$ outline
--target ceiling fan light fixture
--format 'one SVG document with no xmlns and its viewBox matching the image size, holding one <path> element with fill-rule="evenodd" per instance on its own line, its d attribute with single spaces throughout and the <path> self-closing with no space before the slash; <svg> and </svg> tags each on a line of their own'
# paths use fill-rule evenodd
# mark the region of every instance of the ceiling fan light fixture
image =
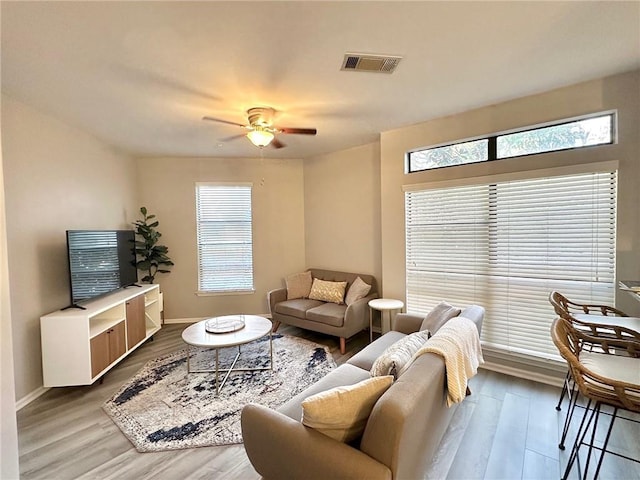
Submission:
<svg viewBox="0 0 640 480">
<path fill-rule="evenodd" d="M 261 148 L 269 145 L 274 138 L 274 133 L 261 127 L 256 127 L 247 133 L 247 138 L 256 146 Z"/>
</svg>

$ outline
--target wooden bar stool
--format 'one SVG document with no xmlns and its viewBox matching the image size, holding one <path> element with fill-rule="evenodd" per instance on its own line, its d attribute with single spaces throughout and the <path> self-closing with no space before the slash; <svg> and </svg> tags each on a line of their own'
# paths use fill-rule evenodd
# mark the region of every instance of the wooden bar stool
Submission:
<svg viewBox="0 0 640 480">
<path fill-rule="evenodd" d="M 601 451 L 593 478 L 598 477 L 605 453 L 610 453 L 637 462 L 638 460 L 607 450 L 613 426 L 618 416 L 619 410 L 626 410 L 640 414 L 640 362 L 638 344 L 634 341 L 592 336 L 575 327 L 571 321 L 563 318 L 556 318 L 551 329 L 551 336 L 562 357 L 567 361 L 573 379 L 578 390 L 588 401 L 562 480 L 567 479 L 582 446 L 589 446 L 582 478 L 587 478 L 591 460 L 595 450 Z M 613 411 L 602 448 L 594 446 L 598 426 L 603 405 L 612 407 Z M 626 350 L 627 355 L 620 355 L 621 350 Z M 589 430 L 591 434 L 588 439 Z"/>
<path fill-rule="evenodd" d="M 612 340 L 627 340 L 635 343 L 635 357 L 640 356 L 640 318 L 630 317 L 620 310 L 610 306 L 581 304 L 571 301 L 557 291 L 552 291 L 549 296 L 549 301 L 558 316 L 570 322 L 575 328 L 592 336 Z M 563 432 L 558 446 L 562 450 L 566 449 L 564 444 L 574 411 L 577 405 L 578 395 L 570 368 L 566 376 L 556 410 L 560 411 L 565 395 L 569 398 L 569 402 L 563 428 Z M 621 350 L 627 355 L 627 347 Z M 589 344 L 587 348 L 592 349 L 593 345 Z"/>
</svg>

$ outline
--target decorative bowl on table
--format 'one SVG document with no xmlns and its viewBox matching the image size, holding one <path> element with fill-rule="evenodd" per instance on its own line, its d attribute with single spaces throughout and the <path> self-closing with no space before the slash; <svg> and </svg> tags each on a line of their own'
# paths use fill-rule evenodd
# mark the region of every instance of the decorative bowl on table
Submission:
<svg viewBox="0 0 640 480">
<path fill-rule="evenodd" d="M 244 318 L 241 316 L 224 316 L 222 317 L 217 317 L 210 319 L 205 322 L 205 330 L 210 333 L 230 333 L 244 328 L 245 324 Z"/>
</svg>

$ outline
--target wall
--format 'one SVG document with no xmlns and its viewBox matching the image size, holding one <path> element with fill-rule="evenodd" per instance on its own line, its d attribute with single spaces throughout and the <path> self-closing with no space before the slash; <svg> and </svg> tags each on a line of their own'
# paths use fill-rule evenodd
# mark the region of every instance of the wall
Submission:
<svg viewBox="0 0 640 480">
<path fill-rule="evenodd" d="M 381 261 L 380 212 L 380 144 L 374 143 L 305 160 L 304 169 L 305 227 L 306 266 L 353 272 L 372 274 L 380 281 L 382 273 Z"/>
<path fill-rule="evenodd" d="M 161 274 L 157 278 L 165 295 L 165 318 L 170 320 L 207 317 L 236 313 L 267 313 L 266 291 L 282 286 L 284 276 L 305 267 L 303 172 L 302 160 L 276 160 L 253 158 L 147 158 L 136 161 L 140 177 L 141 203 L 157 216 L 163 244 L 169 247 L 169 255 L 175 264 L 170 274 Z M 195 296 L 198 288 L 195 205 L 195 182 L 253 182 L 253 203 L 254 272 L 255 293 L 238 295 Z"/>
<path fill-rule="evenodd" d="M 619 161 L 617 248 L 617 279 L 640 279 L 640 215 L 638 215 L 640 175 L 640 70 L 554 90 L 387 132 L 381 133 L 381 213 L 383 292 L 386 297 L 405 299 L 405 237 L 403 185 L 547 168 L 611 160 Z M 585 114 L 617 109 L 619 131 L 617 144 L 455 167 L 404 175 L 404 156 L 407 151 L 415 148 L 484 135 L 516 128 Z M 618 292 L 617 305 L 630 313 L 640 316 L 640 304 L 623 292 Z"/>
<path fill-rule="evenodd" d="M 9 272 L 8 267 L 5 206 L 4 191 L 0 189 L 0 478 L 8 480 L 19 478 L 17 424 L 15 404 L 15 390 L 10 299 Z M 0 184 L 2 184 L 3 170 L 0 151 Z"/>
<path fill-rule="evenodd" d="M 42 387 L 39 316 L 69 305 L 69 295 L 65 229 L 97 229 L 128 228 L 136 213 L 137 202 L 135 165 L 132 159 L 117 153 L 96 139 L 49 116 L 6 96 L 2 96 L 2 141 L 7 230 L 16 398 L 23 399 Z"/>
</svg>

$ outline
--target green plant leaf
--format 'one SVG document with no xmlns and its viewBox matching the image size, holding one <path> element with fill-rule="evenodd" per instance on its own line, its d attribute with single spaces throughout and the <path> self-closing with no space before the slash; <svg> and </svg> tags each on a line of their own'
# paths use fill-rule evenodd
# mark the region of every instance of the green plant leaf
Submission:
<svg viewBox="0 0 640 480">
<path fill-rule="evenodd" d="M 153 283 L 156 273 L 171 273 L 168 269 L 159 269 L 159 265 L 173 266 L 174 264 L 167 255 L 168 251 L 167 247 L 163 245 L 158 245 L 158 241 L 162 234 L 156 230 L 159 224 L 157 220 L 149 224 L 150 220 L 156 218 L 156 215 L 148 214 L 146 207 L 141 207 L 140 211 L 143 216 L 143 220 L 137 220 L 133 223 L 137 237 L 134 244 L 134 250 L 138 258 L 137 268 L 145 274 L 141 280 L 143 282 Z"/>
</svg>

